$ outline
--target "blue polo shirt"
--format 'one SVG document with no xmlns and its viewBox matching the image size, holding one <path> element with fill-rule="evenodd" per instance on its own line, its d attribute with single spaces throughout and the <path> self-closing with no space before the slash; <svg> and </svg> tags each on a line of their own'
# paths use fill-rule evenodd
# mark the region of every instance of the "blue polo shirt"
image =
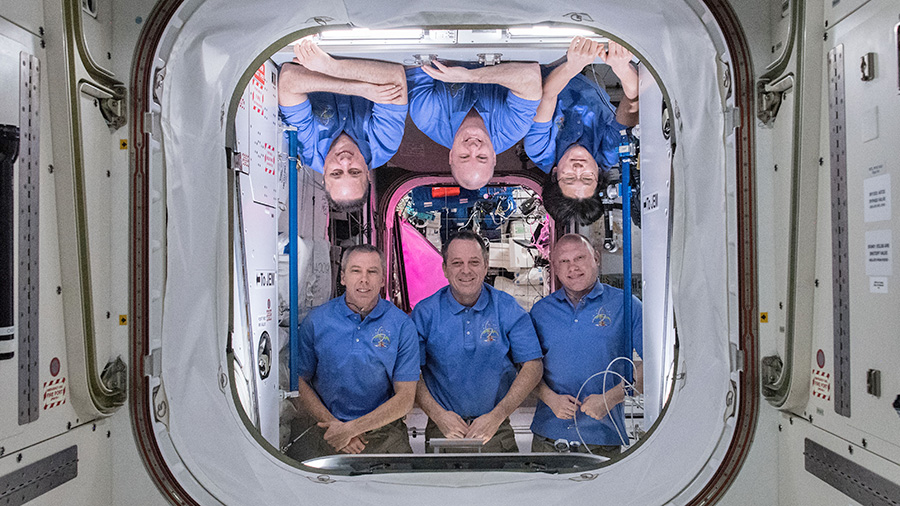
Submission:
<svg viewBox="0 0 900 506">
<path fill-rule="evenodd" d="M 384 299 L 380 299 L 373 310 L 364 320 L 347 306 L 343 295 L 314 308 L 300 324 L 298 343 L 291 350 L 298 365 L 296 373 L 311 385 L 329 411 L 340 421 L 349 421 L 369 413 L 389 399 L 394 393 L 393 382 L 417 381 L 419 377 L 419 364 L 418 339 L 414 324 L 406 314 Z"/>
<path fill-rule="evenodd" d="M 279 106 L 284 121 L 297 128 L 297 136 L 302 148 L 301 158 L 303 163 L 318 172 L 323 172 L 324 160 L 334 140 L 344 132 L 355 141 L 371 170 L 387 163 L 398 149 L 402 140 L 408 108 L 408 104 L 377 104 L 361 97 L 321 92 L 309 93 L 306 101 L 291 107 Z"/>
<path fill-rule="evenodd" d="M 519 97 L 505 87 L 495 84 L 467 83 L 446 83 L 432 78 L 419 67 L 407 69 L 409 105 L 410 117 L 420 130 L 437 143 L 450 148 L 456 133 L 466 116 L 473 107 L 482 117 L 496 154 L 502 153 L 520 140 L 530 128 L 540 100 L 527 100 Z"/>
<path fill-rule="evenodd" d="M 412 315 L 419 334 L 422 375 L 429 392 L 443 408 L 454 412 L 464 418 L 480 416 L 492 410 L 506 395 L 517 374 L 514 364 L 541 358 L 541 349 L 530 318 L 511 295 L 484 284 L 478 300 L 473 307 L 462 306 L 452 295 L 449 286 L 439 289 L 436 293 L 417 304 Z"/>
<path fill-rule="evenodd" d="M 584 147 L 593 155 L 601 170 L 607 170 L 618 163 L 618 149 L 621 138 L 620 131 L 626 128 L 615 120 L 615 111 L 605 90 L 583 75 L 579 74 L 570 80 L 558 96 L 556 109 L 552 120 L 545 122 L 533 122 L 524 139 L 524 146 L 526 153 L 533 162 L 544 171 L 549 173 L 570 146 L 577 143 Z"/>
<path fill-rule="evenodd" d="M 592 375 L 605 370 L 612 360 L 618 357 L 632 357 L 632 352 L 625 349 L 623 334 L 623 291 L 597 281 L 592 290 L 573 307 L 562 288 L 534 304 L 531 314 L 544 354 L 544 380 L 550 389 L 559 394 L 576 396 L 583 383 Z M 570 441 L 579 440 L 572 420 L 558 419 L 544 402 L 539 400 L 531 427 L 533 433 L 552 439 L 564 438 Z M 622 445 L 609 415 L 598 421 L 579 411 L 577 415 L 579 429 L 586 443 L 601 445 Z M 601 393 L 621 382 L 621 378 L 609 373 L 605 379 L 600 375 L 589 381 L 580 395 L 582 401 L 590 395 Z M 631 329 L 634 349 L 642 356 L 642 303 L 633 296 Z M 627 443 L 622 403 L 612 409 L 612 417 Z M 625 375 L 626 362 L 620 359 L 609 370 Z"/>
</svg>

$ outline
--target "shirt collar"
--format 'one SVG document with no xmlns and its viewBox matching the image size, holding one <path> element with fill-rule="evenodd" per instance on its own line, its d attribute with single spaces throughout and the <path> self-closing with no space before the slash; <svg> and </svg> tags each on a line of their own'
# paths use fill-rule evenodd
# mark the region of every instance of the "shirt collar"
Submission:
<svg viewBox="0 0 900 506">
<path fill-rule="evenodd" d="M 582 297 L 582 300 L 587 299 L 592 300 L 602 295 L 604 291 L 604 287 L 602 283 L 598 279 L 595 283 L 591 291 Z M 550 294 L 560 301 L 564 302 L 568 302 L 567 296 L 565 292 L 565 288 L 561 288 L 552 294 Z"/>
<path fill-rule="evenodd" d="M 391 304 L 379 296 L 378 301 L 373 309 L 365 318 L 376 318 L 382 315 L 387 309 L 387 305 Z M 346 294 L 344 294 L 339 297 L 339 306 L 338 310 L 340 314 L 348 318 L 355 316 L 361 316 L 351 309 L 346 303 Z"/>
<path fill-rule="evenodd" d="M 477 301 L 472 307 L 475 311 L 481 311 L 485 309 L 490 301 L 491 294 L 488 289 L 488 285 L 484 282 L 482 285 L 482 290 Z M 458 302 L 453 295 L 449 286 L 447 285 L 445 295 L 451 310 L 452 314 L 458 314 L 468 308 Z"/>
</svg>

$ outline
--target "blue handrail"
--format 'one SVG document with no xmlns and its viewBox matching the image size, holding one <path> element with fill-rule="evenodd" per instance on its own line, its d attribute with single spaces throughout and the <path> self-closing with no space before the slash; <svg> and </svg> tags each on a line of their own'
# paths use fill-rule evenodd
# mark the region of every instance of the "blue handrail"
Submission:
<svg viewBox="0 0 900 506">
<path fill-rule="evenodd" d="M 299 246 L 296 242 L 298 235 L 298 192 L 297 169 L 298 160 L 297 156 L 299 143 L 295 132 L 289 132 L 289 173 L 288 177 L 289 193 L 289 236 L 288 240 L 289 256 L 289 269 L 290 305 L 289 310 L 290 340 L 290 356 L 289 360 L 290 378 L 290 391 L 297 391 L 299 381 L 296 373 L 298 366 L 297 362 L 299 358 L 299 340 L 298 336 L 299 324 L 298 306 L 299 302 L 298 284 L 299 264 L 298 266 Z"/>
<path fill-rule="evenodd" d="M 619 154 L 621 169 L 621 185 L 623 237 L 623 330 L 625 343 L 626 357 L 631 361 L 633 354 L 632 293 L 632 244 L 631 221 L 631 202 L 632 190 L 630 182 L 630 171 L 633 158 L 632 144 L 626 130 L 621 130 L 622 138 L 619 150 Z M 630 361 L 626 363 L 624 376 L 629 383 L 634 383 L 633 372 Z"/>
</svg>

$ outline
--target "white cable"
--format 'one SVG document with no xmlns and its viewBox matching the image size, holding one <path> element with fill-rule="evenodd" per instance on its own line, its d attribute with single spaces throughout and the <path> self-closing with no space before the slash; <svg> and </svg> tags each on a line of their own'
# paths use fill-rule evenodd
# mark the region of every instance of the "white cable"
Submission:
<svg viewBox="0 0 900 506">
<path fill-rule="evenodd" d="M 307 434 L 312 428 L 317 426 L 317 424 L 313 424 L 296 437 L 288 444 L 282 449 L 282 453 L 284 453 L 295 443 L 301 438 Z"/>
<path fill-rule="evenodd" d="M 609 369 L 616 361 L 625 360 L 632 364 L 634 369 L 634 362 L 630 359 L 626 357 L 617 357 L 608 364 L 605 370 L 596 373 L 587 378 L 582 384 L 576 396 L 576 400 L 579 400 L 582 392 L 589 381 L 599 375 L 604 375 L 603 380 L 604 387 L 607 374 L 613 374 L 621 378 L 623 387 L 627 384 L 630 388 L 634 389 L 634 385 L 626 380 L 623 375 Z M 624 446 L 628 445 L 611 414 L 607 400 L 605 395 L 606 391 L 604 391 L 604 400 L 610 420 Z M 573 416 L 573 420 L 576 431 L 580 441 L 588 453 L 593 454 L 585 442 L 578 426 L 577 417 L 578 409 Z M 627 429 L 623 426 L 623 430 Z"/>
</svg>

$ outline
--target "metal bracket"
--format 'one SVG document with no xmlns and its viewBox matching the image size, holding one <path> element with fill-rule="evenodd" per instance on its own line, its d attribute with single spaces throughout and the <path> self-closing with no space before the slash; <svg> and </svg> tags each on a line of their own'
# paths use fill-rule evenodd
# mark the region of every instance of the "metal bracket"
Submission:
<svg viewBox="0 0 900 506">
<path fill-rule="evenodd" d="M 725 110 L 725 130 L 729 132 L 735 129 L 740 123 L 740 108 L 727 107 Z"/>
<path fill-rule="evenodd" d="M 860 58 L 860 63 L 861 81 L 872 81 L 875 77 L 875 53 L 869 52 Z"/>
<path fill-rule="evenodd" d="M 145 376 L 158 377 L 161 373 L 161 348 L 155 348 L 148 355 L 144 356 L 143 372 Z"/>
<path fill-rule="evenodd" d="M 245 157 L 249 159 L 249 155 L 237 151 L 233 151 L 227 147 L 227 153 L 230 164 L 230 169 L 235 172 L 249 175 L 249 161 L 247 164 L 243 163 Z"/>
<path fill-rule="evenodd" d="M 726 61 L 722 60 L 720 55 L 719 62 L 722 74 L 721 78 L 722 80 L 722 86 L 725 91 L 725 99 L 728 100 L 732 95 L 732 84 L 733 84 L 730 64 Z"/>
<path fill-rule="evenodd" d="M 766 126 L 770 125 L 776 117 L 785 93 L 792 89 L 794 84 L 794 80 L 793 75 L 789 74 L 771 83 L 761 80 L 757 84 L 757 95 L 759 106 L 757 116 Z"/>
<path fill-rule="evenodd" d="M 739 349 L 737 345 L 731 342 L 730 347 L 730 363 L 732 372 L 739 372 L 744 370 L 744 354 L 743 350 Z"/>
<path fill-rule="evenodd" d="M 486 66 L 492 66 L 499 63 L 502 57 L 502 53 L 478 53 L 477 55 L 479 64 L 482 64 Z"/>
<path fill-rule="evenodd" d="M 782 374 L 784 365 L 781 357 L 774 355 L 762 357 L 761 364 L 761 372 L 762 388 L 765 395 L 774 395 L 774 390 Z"/>
<path fill-rule="evenodd" d="M 125 396 L 127 385 L 127 367 L 120 355 L 115 360 L 108 362 L 100 376 L 101 382 L 104 386 L 115 394 L 119 394 Z"/>
<path fill-rule="evenodd" d="M 99 100 L 99 109 L 111 132 L 114 132 L 123 126 L 127 123 L 127 111 L 125 90 L 124 87 L 117 90 L 117 95 L 112 97 Z"/>
<path fill-rule="evenodd" d="M 158 386 L 154 387 L 152 396 L 154 417 L 156 421 L 164 424 L 168 430 L 169 426 L 169 408 L 163 381 L 160 378 L 160 383 Z"/>
<path fill-rule="evenodd" d="M 726 395 L 726 405 L 723 420 L 727 420 L 727 419 L 735 416 L 737 408 L 737 387 L 734 381 L 729 382 L 729 389 Z"/>
<path fill-rule="evenodd" d="M 414 54 L 413 57 L 416 66 L 421 66 L 429 64 L 433 61 L 438 59 L 438 54 Z"/>
<path fill-rule="evenodd" d="M 156 68 L 154 72 L 153 83 L 153 99 L 157 104 L 161 104 L 161 98 L 164 86 L 164 82 L 166 73 L 166 66 Z"/>
</svg>

